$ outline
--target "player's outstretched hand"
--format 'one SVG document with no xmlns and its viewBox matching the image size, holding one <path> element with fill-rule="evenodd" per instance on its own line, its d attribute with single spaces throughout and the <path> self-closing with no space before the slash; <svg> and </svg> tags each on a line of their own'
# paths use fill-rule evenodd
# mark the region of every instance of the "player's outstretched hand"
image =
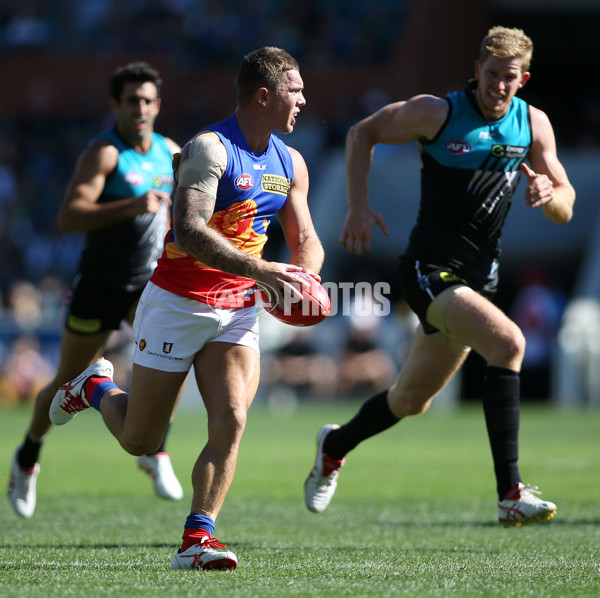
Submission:
<svg viewBox="0 0 600 598">
<path fill-rule="evenodd" d="M 385 235 L 389 237 L 389 231 L 386 223 L 383 217 L 369 208 L 362 210 L 350 210 L 346 216 L 342 233 L 340 237 L 340 244 L 345 247 L 352 253 L 360 256 L 363 252 L 369 252 L 371 248 L 371 233 L 375 225 L 379 226 Z"/>
</svg>

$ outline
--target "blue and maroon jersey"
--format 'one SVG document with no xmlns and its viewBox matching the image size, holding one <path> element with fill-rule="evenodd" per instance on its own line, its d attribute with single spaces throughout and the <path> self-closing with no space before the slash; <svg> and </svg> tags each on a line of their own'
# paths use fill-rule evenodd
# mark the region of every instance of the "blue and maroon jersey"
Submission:
<svg viewBox="0 0 600 598">
<path fill-rule="evenodd" d="M 267 150 L 259 154 L 251 152 L 234 115 L 226 120 L 206 128 L 217 134 L 227 151 L 227 168 L 219 181 L 214 212 L 208 225 L 223 235 L 240 250 L 258 257 L 262 256 L 270 222 L 286 201 L 294 177 L 293 162 L 289 150 L 281 140 L 272 134 Z M 255 304 L 255 280 L 230 274 L 202 263 L 180 249 L 176 246 L 173 228 L 166 235 L 164 250 L 151 280 L 159 287 L 179 295 L 209 304 L 224 307 L 241 307 Z"/>
</svg>

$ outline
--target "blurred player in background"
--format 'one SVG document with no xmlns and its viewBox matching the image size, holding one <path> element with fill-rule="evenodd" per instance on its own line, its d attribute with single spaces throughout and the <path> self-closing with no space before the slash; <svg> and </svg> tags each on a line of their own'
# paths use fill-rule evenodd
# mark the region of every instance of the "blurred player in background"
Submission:
<svg viewBox="0 0 600 598">
<path fill-rule="evenodd" d="M 257 283 L 281 295 L 298 296 L 299 270 L 318 274 L 325 256 L 311 219 L 307 201 L 309 179 L 305 161 L 299 152 L 285 145 L 273 132 L 291 133 L 304 103 L 303 84 L 296 61 L 284 50 L 268 46 L 246 55 L 236 76 L 237 107 L 232 117 L 200 131 L 183 148 L 177 173 L 178 185 L 174 201 L 173 227 L 166 236 L 165 250 L 139 304 L 134 324 L 136 347 L 129 395 L 112 383 L 112 363 L 101 359 L 59 390 L 51 406 L 50 417 L 55 424 L 66 424 L 78 411 L 91 407 L 100 411 L 106 425 L 126 451 L 138 456 L 159 445 L 169 421 L 177 394 L 192 366 L 208 418 L 208 439 L 192 471 L 193 497 L 180 548 L 170 566 L 174 569 L 235 569 L 238 557 L 213 538 L 215 522 L 233 480 L 241 438 L 259 380 L 258 312 L 255 303 Z M 270 220 L 277 214 L 290 254 L 290 264 L 267 261 L 261 258 Z"/>
<path fill-rule="evenodd" d="M 146 63 L 139 62 L 125 65 L 114 72 L 109 85 L 111 107 L 117 117 L 114 127 L 97 135 L 80 156 L 58 215 L 61 232 L 85 231 L 87 238 L 74 283 L 61 341 L 60 361 L 54 378 L 37 396 L 31 423 L 23 443 L 15 452 L 8 493 L 12 507 L 18 515 L 28 518 L 33 516 L 36 504 L 36 480 L 40 470 L 39 459 L 41 448 L 51 428 L 48 412 L 53 398 L 59 388 L 100 356 L 112 331 L 119 329 L 122 321 L 132 323 L 138 300 L 155 267 L 162 250 L 164 236 L 168 227 L 173 187 L 172 156 L 181 150 L 175 142 L 154 132 L 154 124 L 161 105 L 161 81 L 159 73 Z M 139 466 L 152 476 L 156 492 L 164 498 L 179 500 L 184 494 L 173 471 L 164 443 L 154 452 L 137 458 Z"/>
<path fill-rule="evenodd" d="M 482 398 L 497 483 L 499 521 L 505 525 L 520 525 L 553 518 L 557 506 L 537 498 L 537 488 L 522 483 L 518 467 L 519 374 L 526 344 L 521 329 L 491 302 L 497 287 L 501 232 L 521 171 L 527 178 L 525 202 L 557 224 L 567 223 L 572 217 L 575 193 L 557 156 L 554 132 L 546 114 L 514 96 L 528 80 L 533 43 L 521 30 L 494 27 L 484 37 L 475 66 L 475 79 L 465 91 L 452 93 L 445 98 L 423 95 L 388 105 L 353 126 L 348 133 L 346 155 L 349 207 L 340 241 L 350 251 L 358 255 L 370 249 L 371 231 L 376 224 L 388 235 L 385 219 L 369 208 L 367 184 L 374 145 L 418 142 L 422 160 L 420 212 L 400 268 L 401 293 L 421 321 L 407 358 L 393 386 L 367 400 L 354 418 L 342 427 L 328 423 L 318 433 L 316 462 L 305 484 L 305 501 L 311 511 L 322 512 L 331 501 L 345 456 L 362 441 L 389 428 L 403 418 L 422 413 L 463 364 L 471 347 L 487 362 Z"/>
</svg>

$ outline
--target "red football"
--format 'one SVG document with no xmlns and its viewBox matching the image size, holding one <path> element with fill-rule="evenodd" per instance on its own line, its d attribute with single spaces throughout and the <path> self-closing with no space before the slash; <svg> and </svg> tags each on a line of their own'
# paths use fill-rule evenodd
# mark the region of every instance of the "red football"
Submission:
<svg viewBox="0 0 600 598">
<path fill-rule="evenodd" d="M 330 314 L 331 304 L 329 296 L 326 290 L 315 278 L 302 272 L 295 273 L 309 281 L 309 286 L 303 289 L 299 283 L 297 288 L 302 292 L 302 299 L 290 298 L 286 305 L 280 305 L 277 301 L 277 294 L 264 289 L 260 289 L 260 295 L 263 306 L 266 311 L 282 322 L 294 326 L 313 326 L 324 320 Z"/>
</svg>

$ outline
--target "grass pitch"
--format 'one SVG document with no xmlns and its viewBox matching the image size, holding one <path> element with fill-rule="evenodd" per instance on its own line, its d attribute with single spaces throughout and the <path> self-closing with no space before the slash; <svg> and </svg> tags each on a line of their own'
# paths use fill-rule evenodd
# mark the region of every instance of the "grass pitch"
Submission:
<svg viewBox="0 0 600 598">
<path fill-rule="evenodd" d="M 557 518 L 547 524 L 505 529 L 498 525 L 491 459 L 481 409 L 474 407 L 432 412 L 403 422 L 355 449 L 341 473 L 339 489 L 328 511 L 319 515 L 308 512 L 303 503 L 303 482 L 313 463 L 316 432 L 323 423 L 343 423 L 356 411 L 356 403 L 304 406 L 289 414 L 256 406 L 251 409 L 235 481 L 217 523 L 216 534 L 238 555 L 239 565 L 235 572 L 170 571 L 170 563 L 179 543 L 189 505 L 191 468 L 207 434 L 204 412 L 181 412 L 172 427 L 168 449 L 187 496 L 180 502 L 166 502 L 154 496 L 149 478 L 137 469 L 134 458 L 125 454 L 102 425 L 96 413 L 82 413 L 74 423 L 53 431 L 42 453 L 37 512 L 32 520 L 17 519 L 5 498 L 0 504 L 0 597 L 30 598 L 118 596 L 143 597 L 225 596 L 230 597 L 451 597 L 490 596 L 596 597 L 600 595 L 600 411 L 559 411 L 549 407 L 526 406 L 522 412 L 520 465 L 524 481 L 539 485 L 544 496 L 558 504 Z M 29 421 L 29 409 L 0 411 L 0 483 L 7 485 L 12 454 Z"/>
</svg>

